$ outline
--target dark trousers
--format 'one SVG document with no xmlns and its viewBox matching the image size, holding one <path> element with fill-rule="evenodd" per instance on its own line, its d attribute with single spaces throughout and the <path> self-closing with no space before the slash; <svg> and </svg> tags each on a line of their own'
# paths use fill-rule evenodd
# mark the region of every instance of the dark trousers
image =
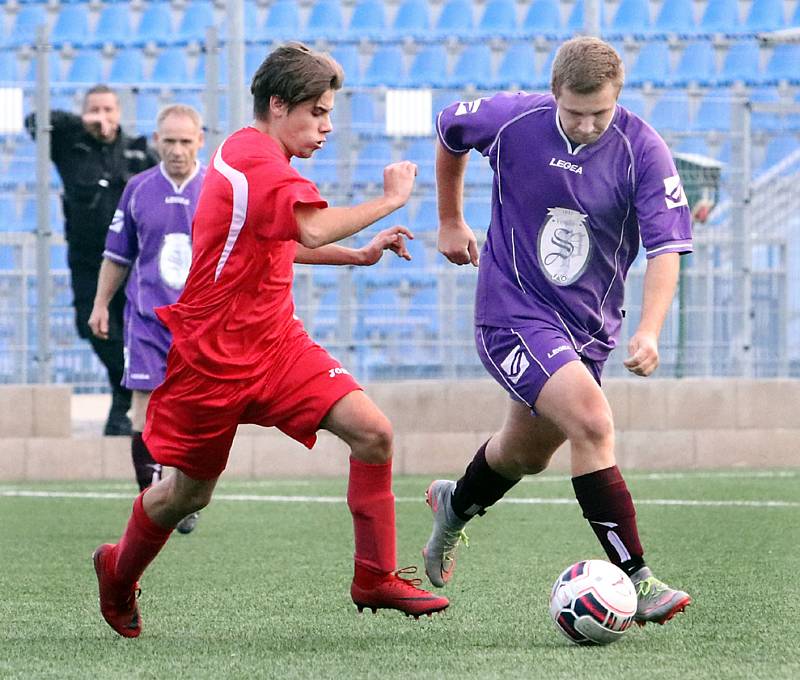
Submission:
<svg viewBox="0 0 800 680">
<path fill-rule="evenodd" d="M 124 413 L 131 407 L 131 391 L 121 385 L 124 369 L 123 338 L 123 324 L 125 301 L 124 289 L 120 288 L 109 306 L 109 340 L 103 340 L 94 336 L 88 324 L 95 296 L 99 272 L 99 268 L 73 265 L 71 269 L 71 279 L 76 317 L 76 328 L 80 337 L 89 341 L 97 357 L 106 368 L 112 393 L 112 411 Z"/>
</svg>

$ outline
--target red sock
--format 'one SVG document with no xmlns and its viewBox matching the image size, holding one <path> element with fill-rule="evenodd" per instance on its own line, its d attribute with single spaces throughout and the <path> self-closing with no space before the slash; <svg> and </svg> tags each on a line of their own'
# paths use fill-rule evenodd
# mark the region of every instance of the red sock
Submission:
<svg viewBox="0 0 800 680">
<path fill-rule="evenodd" d="M 583 516 L 587 519 L 604 549 L 610 561 L 620 567 L 630 575 L 644 564 L 642 547 L 639 539 L 634 505 L 626 484 L 617 466 L 574 477 L 572 481 L 577 499 L 583 511 Z"/>
<path fill-rule="evenodd" d="M 361 584 L 375 575 L 383 575 L 396 569 L 395 501 L 391 486 L 392 482 L 392 461 L 382 464 L 368 464 L 351 457 L 347 501 L 353 518 L 355 541 L 356 580 Z"/>
<path fill-rule="evenodd" d="M 125 530 L 115 549 L 116 557 L 115 575 L 122 584 L 131 584 L 138 581 L 145 569 L 161 550 L 172 532 L 173 528 L 164 528 L 156 524 L 148 516 L 143 507 L 143 496 L 147 489 L 137 496 L 133 505 L 133 510 Z"/>
</svg>

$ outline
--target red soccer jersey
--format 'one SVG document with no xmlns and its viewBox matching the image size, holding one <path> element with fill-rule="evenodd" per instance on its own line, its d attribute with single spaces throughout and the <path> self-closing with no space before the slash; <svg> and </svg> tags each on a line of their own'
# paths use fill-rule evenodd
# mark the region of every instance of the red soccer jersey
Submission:
<svg viewBox="0 0 800 680">
<path fill-rule="evenodd" d="M 158 316 L 172 332 L 174 347 L 189 365 L 203 374 L 221 379 L 244 379 L 263 373 L 282 345 L 281 340 L 299 330 L 300 322 L 295 319 L 291 289 L 298 228 L 294 215 L 294 206 L 299 203 L 328 207 L 314 184 L 299 175 L 274 139 L 250 126 L 229 136 L 214 154 L 204 181 L 192 227 L 193 254 L 191 268 L 183 293 L 176 304 L 157 309 Z"/>
</svg>

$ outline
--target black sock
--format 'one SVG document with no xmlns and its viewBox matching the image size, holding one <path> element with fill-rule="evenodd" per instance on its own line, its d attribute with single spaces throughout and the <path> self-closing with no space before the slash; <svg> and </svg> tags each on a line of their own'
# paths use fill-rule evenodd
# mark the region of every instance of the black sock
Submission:
<svg viewBox="0 0 800 680">
<path fill-rule="evenodd" d="M 141 491 L 160 480 L 162 471 L 162 466 L 153 459 L 143 440 L 141 432 L 133 432 L 131 442 L 131 455 L 138 485 Z"/>
<path fill-rule="evenodd" d="M 484 515 L 486 509 L 502 498 L 519 480 L 509 480 L 491 469 L 486 460 L 485 453 L 488 440 L 478 450 L 462 477 L 458 481 L 452 499 L 452 507 L 456 515 L 466 521 L 477 515 Z"/>
</svg>

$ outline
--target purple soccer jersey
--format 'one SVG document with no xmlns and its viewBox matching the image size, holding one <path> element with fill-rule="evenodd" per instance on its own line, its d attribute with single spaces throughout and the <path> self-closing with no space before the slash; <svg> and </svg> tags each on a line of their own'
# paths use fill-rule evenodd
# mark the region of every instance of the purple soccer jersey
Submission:
<svg viewBox="0 0 800 680">
<path fill-rule="evenodd" d="M 126 186 L 106 237 L 104 257 L 131 268 L 126 287 L 125 333 L 125 368 L 123 384 L 130 389 L 151 391 L 163 381 L 166 367 L 166 357 L 171 341 L 171 334 L 154 313 L 154 308 L 175 303 L 182 292 L 191 262 L 191 225 L 206 169 L 198 163 L 193 174 L 179 187 L 167 176 L 162 163 L 133 177 Z"/>
<path fill-rule="evenodd" d="M 512 329 L 540 325 L 561 329 L 578 355 L 602 362 L 615 345 L 621 328 L 624 280 L 642 242 L 648 258 L 670 252 L 691 252 L 691 215 L 672 157 L 660 136 L 646 123 L 619 105 L 606 132 L 593 144 L 574 146 L 560 128 L 555 100 L 550 94 L 502 93 L 489 98 L 454 103 L 439 114 L 436 126 L 440 141 L 451 153 L 460 154 L 475 149 L 488 158 L 494 173 L 491 222 L 481 256 L 475 308 L 475 324 Z"/>
</svg>

